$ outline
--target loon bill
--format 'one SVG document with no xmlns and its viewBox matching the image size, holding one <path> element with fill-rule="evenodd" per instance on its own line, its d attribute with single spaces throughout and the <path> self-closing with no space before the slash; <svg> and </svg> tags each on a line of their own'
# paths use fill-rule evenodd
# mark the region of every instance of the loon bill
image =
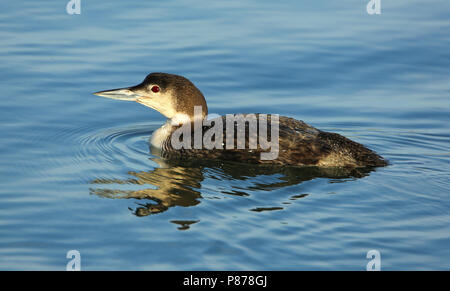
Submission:
<svg viewBox="0 0 450 291">
<path fill-rule="evenodd" d="M 164 158 L 184 159 L 191 158 L 224 160 L 257 164 L 272 164 L 294 166 L 351 167 L 369 167 L 386 166 L 387 162 L 379 155 L 362 145 L 338 134 L 319 130 L 301 121 L 291 118 L 277 115 L 253 114 L 259 122 L 253 123 L 258 131 L 253 132 L 249 119 L 245 119 L 240 129 L 237 122 L 230 127 L 228 123 L 228 115 L 209 120 L 207 115 L 208 110 L 205 98 L 199 89 L 185 77 L 166 73 L 150 73 L 141 84 L 130 87 L 96 92 L 95 95 L 121 100 L 134 101 L 156 110 L 168 118 L 167 122 L 160 128 L 153 133 L 150 142 L 152 147 L 157 149 Z M 263 141 L 263 136 L 277 149 L 273 159 L 264 158 L 263 154 L 268 154 L 273 148 L 264 147 L 260 144 L 251 148 L 252 140 Z M 173 138 L 181 132 L 185 133 L 180 135 L 187 140 L 181 148 L 174 145 L 173 140 L 179 141 L 179 137 Z M 216 146 L 212 148 L 202 144 L 207 135 Z M 243 145 L 238 138 L 243 136 L 248 137 Z M 198 129 L 200 133 L 200 148 L 195 146 L 198 141 Z M 266 126 L 261 120 L 267 121 Z M 277 137 L 277 144 L 273 143 Z M 227 146 L 234 145 L 233 149 Z"/>
</svg>

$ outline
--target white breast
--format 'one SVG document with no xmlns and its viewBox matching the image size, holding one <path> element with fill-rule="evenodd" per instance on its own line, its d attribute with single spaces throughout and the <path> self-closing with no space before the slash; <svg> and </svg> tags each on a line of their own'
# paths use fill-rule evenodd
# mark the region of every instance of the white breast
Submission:
<svg viewBox="0 0 450 291">
<path fill-rule="evenodd" d="M 170 137 L 172 126 L 170 120 L 168 120 L 165 124 L 154 132 L 151 137 L 150 140 L 151 145 L 157 148 L 161 149 L 164 142 L 166 140 Z"/>
</svg>

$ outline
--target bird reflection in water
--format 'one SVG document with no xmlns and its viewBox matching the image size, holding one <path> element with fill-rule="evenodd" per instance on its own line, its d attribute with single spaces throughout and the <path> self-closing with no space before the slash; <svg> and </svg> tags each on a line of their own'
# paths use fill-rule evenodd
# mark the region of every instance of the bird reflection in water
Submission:
<svg viewBox="0 0 450 291">
<path fill-rule="evenodd" d="M 169 166 L 158 159 L 152 159 L 160 165 L 160 167 L 147 172 L 128 172 L 133 178 L 124 180 L 114 179 L 95 179 L 91 184 L 105 184 L 116 185 L 120 184 L 143 185 L 151 186 L 151 188 L 136 190 L 108 189 L 109 188 L 91 188 L 91 193 L 103 197 L 118 199 L 129 199 L 148 200 L 150 203 L 140 203 L 138 207 L 134 210 L 134 214 L 138 216 L 146 216 L 152 214 L 161 213 L 174 206 L 182 206 L 186 207 L 196 205 L 200 203 L 201 193 L 196 189 L 200 189 L 203 177 L 201 168 L 188 168 L 181 166 Z"/>
<path fill-rule="evenodd" d="M 179 161 L 173 162 L 156 158 L 152 158 L 160 166 L 149 171 L 135 172 L 128 172 L 133 178 L 123 180 L 115 179 L 95 179 L 90 183 L 105 186 L 101 188 L 94 187 L 90 189 L 91 193 L 103 197 L 118 199 L 136 199 L 144 202 L 134 209 L 129 209 L 137 216 L 146 216 L 163 212 L 175 206 L 189 207 L 197 205 L 201 202 L 202 194 L 201 186 L 207 172 L 208 178 L 218 179 L 222 184 L 235 180 L 247 181 L 263 175 L 276 175 L 276 179 L 258 179 L 258 182 L 245 186 L 240 186 L 237 191 L 230 185 L 229 190 L 217 189 L 223 194 L 228 195 L 249 196 L 246 190 L 250 192 L 259 190 L 270 191 L 294 185 L 317 178 L 329 178 L 331 182 L 343 182 L 363 177 L 368 175 L 374 168 L 330 168 L 308 167 L 280 167 L 242 164 L 216 161 Z M 145 186 L 145 189 L 133 190 L 122 190 L 120 184 Z M 198 221 L 172 221 L 180 225 L 179 229 L 188 229 L 189 225 Z M 291 200 L 295 200 L 307 196 L 307 194 L 298 195 L 292 195 Z M 260 208 L 250 210 L 258 212 L 266 210 Z M 272 210 L 283 209 L 275 206 Z"/>
</svg>

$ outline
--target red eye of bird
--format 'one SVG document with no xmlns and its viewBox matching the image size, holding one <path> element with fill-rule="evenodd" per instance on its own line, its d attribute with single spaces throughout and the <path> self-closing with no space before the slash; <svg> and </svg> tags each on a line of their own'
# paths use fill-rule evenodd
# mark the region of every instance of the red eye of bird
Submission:
<svg viewBox="0 0 450 291">
<path fill-rule="evenodd" d="M 155 87 L 154 85 L 151 89 L 152 92 L 156 93 L 160 91 L 160 88 L 159 87 L 155 85 Z"/>
</svg>

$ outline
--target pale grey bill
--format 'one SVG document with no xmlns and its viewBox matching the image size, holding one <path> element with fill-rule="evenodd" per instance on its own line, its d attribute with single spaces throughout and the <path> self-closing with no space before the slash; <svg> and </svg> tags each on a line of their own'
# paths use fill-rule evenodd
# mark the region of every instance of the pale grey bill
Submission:
<svg viewBox="0 0 450 291">
<path fill-rule="evenodd" d="M 95 95 L 104 97 L 112 99 L 130 101 L 136 101 L 139 97 L 143 97 L 138 94 L 134 92 L 127 88 L 119 88 L 121 89 L 106 90 L 93 93 Z"/>
</svg>

